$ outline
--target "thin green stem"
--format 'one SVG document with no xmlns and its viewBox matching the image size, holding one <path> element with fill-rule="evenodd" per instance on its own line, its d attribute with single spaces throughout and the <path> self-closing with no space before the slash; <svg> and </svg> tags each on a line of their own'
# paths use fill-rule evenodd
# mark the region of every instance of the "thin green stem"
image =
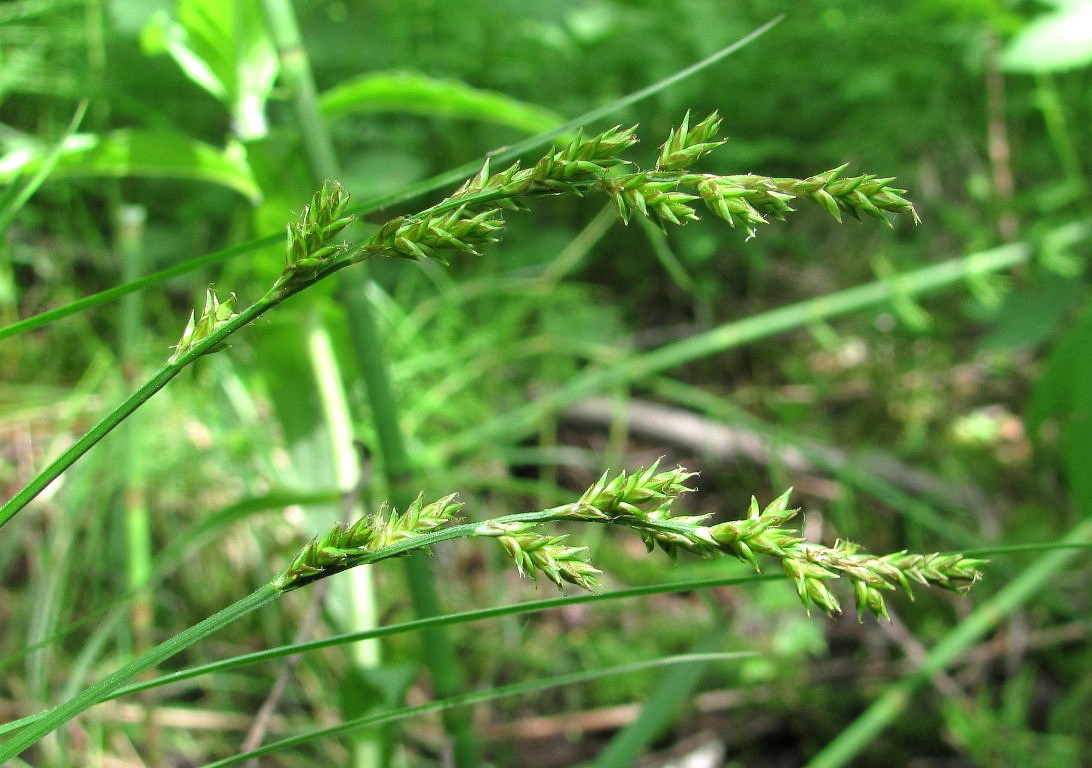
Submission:
<svg viewBox="0 0 1092 768">
<path fill-rule="evenodd" d="M 0 528 L 8 522 L 54 480 L 83 455 L 199 357 L 215 349 L 233 334 L 255 320 L 290 294 L 284 292 L 276 295 L 268 295 L 244 310 L 203 339 L 194 344 L 188 351 L 163 366 L 156 374 L 54 460 L 0 508 Z"/>
<path fill-rule="evenodd" d="M 61 725 L 107 697 L 115 690 L 141 672 L 160 663 L 245 615 L 265 605 L 278 597 L 279 592 L 267 584 L 239 601 L 183 631 L 140 656 L 47 713 L 20 732 L 0 745 L 0 765 L 13 758 Z"/>
<path fill-rule="evenodd" d="M 1036 79 L 1036 94 L 1047 132 L 1067 181 L 1071 185 L 1074 198 L 1082 198 L 1089 188 L 1089 183 L 1081 162 L 1081 154 L 1073 139 L 1073 134 L 1068 125 L 1065 107 L 1058 93 L 1057 87 L 1051 73 L 1040 73 Z"/>
<path fill-rule="evenodd" d="M 309 61 L 291 3 L 286 0 L 262 0 L 262 6 L 271 35 L 276 45 L 284 79 L 292 95 L 295 106 L 294 110 L 302 136 L 302 144 L 313 172 L 319 175 L 319 181 L 336 178 L 339 174 L 338 162 L 334 146 L 322 118 Z"/>
<path fill-rule="evenodd" d="M 128 589 L 140 591 L 130 605 L 130 630 L 132 634 L 132 652 L 139 655 L 150 648 L 154 641 L 154 609 L 151 590 L 140 588 L 149 581 L 153 570 L 152 522 L 147 502 L 147 490 L 142 459 L 145 443 L 143 434 L 130 422 L 120 433 L 124 459 L 124 495 L 125 547 Z M 142 353 L 145 339 L 143 295 L 134 293 L 122 299 L 118 339 L 122 377 L 127 387 L 138 385 L 142 371 Z M 145 267 L 144 228 L 146 213 L 144 206 L 114 202 L 117 251 L 121 257 L 123 283 L 139 278 Z M 158 732 L 149 706 L 146 716 L 148 738 L 146 754 L 152 764 L 160 762 Z"/>
<path fill-rule="evenodd" d="M 348 315 L 348 329 L 357 353 L 358 368 L 364 381 L 373 420 L 376 426 L 382 462 L 392 500 L 399 508 L 405 508 L 411 500 L 405 484 L 410 475 L 410 463 L 399 423 L 397 402 L 393 395 L 387 362 L 365 290 L 367 281 L 361 270 L 340 275 L 339 298 Z M 263 5 L 273 38 L 278 48 L 285 79 L 294 97 L 295 112 L 316 184 L 341 175 L 334 145 L 321 114 L 310 64 L 293 8 L 289 0 L 263 0 Z M 458 693 L 462 686 L 456 653 L 443 628 L 437 627 L 425 631 L 424 641 L 427 652 L 422 654 L 432 674 L 434 685 L 439 695 L 447 697 Z M 411 558 L 405 563 L 413 606 L 419 618 L 441 614 L 434 578 L 428 562 L 420 558 Z M 472 768 L 480 763 L 469 722 L 462 717 L 447 716 L 444 723 L 453 740 L 455 766 Z"/>
<path fill-rule="evenodd" d="M 629 599 L 654 595 L 696 591 L 721 587 L 747 585 L 762 582 L 785 580 L 785 573 L 769 573 L 686 581 L 627 588 L 604 593 L 582 593 L 515 604 L 508 604 L 409 621 L 326 637 L 300 643 L 279 646 L 187 668 L 123 686 L 100 699 L 99 703 L 218 672 L 275 660 L 300 653 L 417 631 L 440 625 L 454 625 L 510 616 L 535 613 L 580 604 Z M 49 711 L 34 714 L 0 725 L 0 735 L 22 728 L 45 717 Z"/>
</svg>

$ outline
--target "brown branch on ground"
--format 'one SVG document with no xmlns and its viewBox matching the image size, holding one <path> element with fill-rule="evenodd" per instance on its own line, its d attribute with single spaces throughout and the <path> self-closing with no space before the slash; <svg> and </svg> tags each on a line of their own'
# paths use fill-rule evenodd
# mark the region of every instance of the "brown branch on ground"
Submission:
<svg viewBox="0 0 1092 768">
<path fill-rule="evenodd" d="M 851 468 L 878 478 L 909 493 L 942 501 L 946 506 L 961 505 L 977 510 L 988 509 L 990 503 L 985 493 L 971 485 L 956 485 L 892 457 L 875 453 L 853 454 L 835 446 L 803 438 L 794 438 L 792 442 L 776 439 L 743 425 L 719 423 L 694 412 L 638 399 L 631 399 L 621 406 L 609 398 L 590 397 L 573 404 L 561 416 L 567 423 L 606 428 L 622 415 L 631 433 L 691 451 L 712 461 L 730 463 L 745 460 L 762 465 L 777 465 L 794 474 L 838 474 Z"/>
</svg>

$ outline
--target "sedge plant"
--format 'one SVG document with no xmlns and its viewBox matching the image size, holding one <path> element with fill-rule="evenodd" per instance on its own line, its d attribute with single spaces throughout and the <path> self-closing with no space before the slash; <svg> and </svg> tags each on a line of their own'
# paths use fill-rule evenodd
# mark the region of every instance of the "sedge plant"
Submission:
<svg viewBox="0 0 1092 768">
<path fill-rule="evenodd" d="M 525 166 L 519 162 L 495 172 L 488 164 L 447 198 L 415 214 L 395 217 L 357 241 L 341 239 L 354 218 L 348 213 L 349 195 L 337 182 L 326 182 L 287 230 L 285 268 L 264 295 L 241 309 L 236 296 L 207 289 L 203 310 L 193 313 L 164 367 L 0 507 L 0 526 L 8 522 L 56 478 L 178 374 L 201 357 L 224 348 L 230 337 L 287 299 L 346 268 L 381 257 L 444 262 L 453 257 L 478 254 L 484 246 L 499 241 L 506 217 L 549 195 L 605 196 L 625 222 L 640 217 L 664 229 L 696 220 L 701 210 L 753 235 L 769 221 L 785 219 L 799 202 L 817 204 L 835 219 L 869 217 L 889 224 L 890 213 L 918 220 L 914 207 L 889 178 L 847 174 L 844 166 L 803 179 L 702 173 L 694 165 L 719 146 L 720 118 L 715 114 L 692 124 L 689 115 L 666 137 L 651 168 L 639 168 L 626 158 L 637 139 L 635 128 L 616 127 L 592 136 L 580 135 Z M 983 561 L 956 553 L 869 555 L 847 540 L 827 546 L 805 540 L 785 525 L 795 516 L 787 492 L 763 507 L 754 499 L 743 517 L 710 523 L 705 515 L 676 515 L 674 503 L 693 488 L 687 484 L 695 473 L 654 465 L 630 474 L 605 475 L 571 504 L 475 522 L 459 522 L 462 505 L 453 494 L 428 502 L 422 496 L 400 512 L 389 508 L 346 525 L 338 523 L 303 547 L 276 576 L 254 593 L 144 653 L 59 706 L 31 718 L 0 746 L 0 762 L 11 760 L 60 725 L 113 694 L 135 676 L 277 597 L 346 570 L 429 549 L 444 540 L 494 538 L 521 574 L 594 591 L 600 584 L 587 550 L 546 527 L 555 524 L 593 523 L 631 530 L 639 534 L 648 548 L 709 558 L 728 556 L 754 565 L 777 561 L 804 605 L 831 615 L 841 612 L 841 602 L 829 585 L 840 576 L 850 581 L 858 615 L 887 616 L 886 594 L 899 589 L 909 594 L 916 583 L 963 592 L 977 580 Z"/>
<path fill-rule="evenodd" d="M 491 174 L 488 161 L 478 174 L 447 198 L 417 214 L 393 218 L 364 240 L 349 244 L 336 238 L 354 219 L 346 213 L 350 195 L 336 182 L 327 182 L 303 210 L 299 220 L 288 225 L 285 268 L 264 296 L 237 312 L 235 294 L 222 298 L 209 287 L 201 314 L 193 313 L 166 365 L 0 507 L 0 527 L 7 523 L 54 479 L 196 359 L 224 348 L 228 338 L 285 300 L 347 267 L 382 256 L 444 262 L 452 253 L 476 254 L 481 246 L 498 241 L 506 211 L 524 209 L 532 199 L 561 194 L 581 195 L 596 192 L 607 195 L 626 221 L 636 213 L 664 227 L 698 219 L 696 206 L 702 205 L 733 227 L 755 228 L 792 212 L 790 202 L 800 198 L 819 204 L 840 222 L 844 215 L 874 217 L 890 225 L 886 212 L 918 217 L 913 206 L 888 179 L 867 175 L 843 177 L 844 166 L 805 179 L 775 178 L 752 175 L 722 176 L 692 172 L 690 166 L 721 143 L 714 139 L 721 120 L 714 114 L 690 128 L 686 119 L 662 146 L 655 166 L 647 171 L 635 168 L 620 155 L 637 143 L 635 129 L 614 128 L 590 138 L 579 137 L 524 169 L 517 163 Z"/>
<path fill-rule="evenodd" d="M 59 706 L 29 720 L 25 727 L 0 745 L 0 760 L 11 759 L 71 718 L 108 697 L 136 675 L 290 591 L 304 587 L 348 569 L 427 550 L 440 542 L 469 538 L 495 539 L 522 575 L 534 578 L 540 574 L 560 587 L 569 583 L 592 591 L 600 586 L 585 547 L 569 545 L 564 536 L 541 533 L 542 525 L 566 522 L 609 524 L 636 532 L 650 551 L 658 548 L 675 558 L 681 551 L 706 558 L 728 556 L 759 566 L 759 559 L 779 561 L 806 609 L 814 606 L 831 616 L 841 611 L 841 604 L 827 582 L 844 576 L 851 582 L 857 614 L 887 615 L 884 593 L 901 588 L 910 596 L 913 584 L 932 585 L 962 593 L 979 579 L 983 561 L 956 553 L 923 555 L 899 552 L 883 556 L 868 555 L 851 542 L 839 541 L 832 548 L 806 541 L 784 526 L 798 511 L 788 507 L 789 491 L 763 507 L 753 498 L 744 518 L 706 525 L 707 515 L 675 515 L 671 509 L 678 498 L 694 489 L 686 483 L 694 474 L 682 468 L 661 471 L 657 464 L 631 474 L 605 475 L 572 503 L 531 513 L 515 514 L 478 522 L 460 523 L 456 519 L 463 506 L 452 494 L 426 504 L 422 496 L 401 513 L 390 508 L 361 518 L 349 526 L 337 523 L 303 547 L 280 573 L 252 594 L 138 657 Z"/>
</svg>

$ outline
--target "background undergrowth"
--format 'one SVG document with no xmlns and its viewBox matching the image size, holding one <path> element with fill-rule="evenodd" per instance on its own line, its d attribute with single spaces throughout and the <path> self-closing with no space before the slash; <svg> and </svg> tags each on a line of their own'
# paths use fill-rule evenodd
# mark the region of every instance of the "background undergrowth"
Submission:
<svg viewBox="0 0 1092 768">
<path fill-rule="evenodd" d="M 389 218 L 424 210 L 478 171 L 483 157 L 607 106 L 585 135 L 639 123 L 635 163 L 650 168 L 660 143 L 689 110 L 693 121 L 719 110 L 728 142 L 702 160 L 704 173 L 802 178 L 849 163 L 845 175 L 895 176 L 923 219 L 835 223 L 821 207 L 799 202 L 788 221 L 731 228 L 712 214 L 666 233 L 641 219 L 624 226 L 606 196 L 558 197 L 506 215 L 504 243 L 439 262 L 379 259 L 351 283 L 322 282 L 285 302 L 181 374 L 0 531 L 0 724 L 44 710 L 271 579 L 313 534 L 391 500 L 459 492 L 469 521 L 570 503 L 605 471 L 678 464 L 702 473 L 684 509 L 719 521 L 743 516 L 752 493 L 766 504 L 791 484 L 808 540 L 852 539 L 872 551 L 977 551 L 992 561 L 968 598 L 934 590 L 888 599 L 892 623 L 806 615 L 785 579 L 568 604 L 445 627 L 460 681 L 446 694 L 417 631 L 220 671 L 97 706 L 25 755 L 31 765 L 196 766 L 352 717 L 564 674 L 624 667 L 625 673 L 480 704 L 444 721 L 434 712 L 380 730 L 359 729 L 263 756 L 261 765 L 431 765 L 449 757 L 449 732 L 469 732 L 484 764 L 534 766 L 672 765 L 684 755 L 705 755 L 703 765 L 1079 766 L 1092 734 L 1087 544 L 1092 503 L 1092 314 L 1087 273 L 1092 42 L 1072 30 L 1089 29 L 1089 3 L 870 3 L 587 0 L 580 2 L 294 2 L 306 72 L 289 71 L 277 1 L 10 0 L 0 10 L 0 498 L 6 499 L 162 365 L 209 284 L 247 304 L 261 297 L 285 267 L 283 233 L 325 178 L 335 176 L 365 211 L 347 232 L 357 242 Z M 342 633 L 367 631 L 421 616 L 400 569 L 387 563 L 295 592 L 188 649 L 149 676 Z M 438 545 L 430 562 L 444 614 L 555 597 L 518 577 L 500 549 L 475 540 Z M 611 590 L 748 576 L 744 564 L 648 556 L 637 536 L 571 527 Z M 372 409 L 361 358 L 384 360 L 408 463 L 393 467 Z M 743 37 L 784 11 L 782 22 L 727 57 L 636 102 L 621 101 Z M 641 669 L 625 667 L 684 653 L 740 653 L 740 657 Z M 351 301 L 369 311 L 383 352 L 360 346 Z M 173 267 L 143 290 L 70 304 Z M 250 731 L 279 674 L 285 686 L 259 734 Z M 412 186 L 466 165 L 441 183 Z M 523 153 L 528 166 L 550 146 Z"/>
</svg>

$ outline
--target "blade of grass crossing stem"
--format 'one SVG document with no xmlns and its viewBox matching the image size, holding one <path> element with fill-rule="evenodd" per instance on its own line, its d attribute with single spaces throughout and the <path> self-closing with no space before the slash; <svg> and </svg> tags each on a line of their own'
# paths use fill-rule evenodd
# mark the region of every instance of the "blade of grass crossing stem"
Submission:
<svg viewBox="0 0 1092 768">
<path fill-rule="evenodd" d="M 727 633 L 726 626 L 720 626 L 696 644 L 693 654 L 695 661 L 690 664 L 680 664 L 669 671 L 655 686 L 642 705 L 639 715 L 614 736 L 593 764 L 594 768 L 626 768 L 633 765 L 642 752 L 654 741 L 677 719 L 685 704 L 701 681 L 714 657 L 713 650 L 719 646 Z"/>
<path fill-rule="evenodd" d="M 280 646 L 186 668 L 148 680 L 124 685 L 117 688 L 98 701 L 108 701 L 143 691 L 207 675 L 270 661 L 305 652 L 426 629 L 431 626 L 459 624 L 533 613 L 575 605 L 732 586 L 739 586 L 788 578 L 783 573 L 773 572 L 766 574 L 753 574 L 635 587 L 604 593 L 583 593 L 514 604 L 508 604 L 388 625 L 365 631 L 348 633 Z M 49 712 L 42 712 L 0 725 L 0 736 L 42 719 Z"/>
<path fill-rule="evenodd" d="M 233 756 L 201 766 L 200 768 L 226 768 L 252 758 L 291 748 L 317 739 L 349 732 L 364 727 L 383 725 L 413 717 L 502 699 L 610 677 L 637 673 L 645 670 L 681 664 L 690 665 L 723 661 L 735 661 L 759 656 L 758 652 L 726 652 L 722 653 L 676 655 L 595 670 L 589 670 L 518 683 L 431 702 L 427 704 L 402 708 L 378 715 L 368 716 L 329 727 L 310 731 L 272 743 L 254 751 Z"/>
<path fill-rule="evenodd" d="M 903 714 L 912 701 L 913 693 L 934 675 L 944 669 L 975 642 L 1041 590 L 1055 575 L 1069 564 L 1082 550 L 1070 547 L 1092 541 L 1092 518 L 1086 518 L 1076 526 L 1059 542 L 1064 548 L 1048 552 L 1035 561 L 991 598 L 974 610 L 932 648 L 918 669 L 887 689 L 873 704 L 810 761 L 805 768 L 837 768 L 848 764 L 896 719 Z"/>
<path fill-rule="evenodd" d="M 266 585 L 217 613 L 190 627 L 135 659 L 55 708 L 48 711 L 17 734 L 0 745 L 0 765 L 14 758 L 61 725 L 102 700 L 115 690 L 145 670 L 151 668 L 230 623 L 274 600 L 280 594 L 271 584 Z"/>
<path fill-rule="evenodd" d="M 61 156 L 68 140 L 75 134 L 83 120 L 90 102 L 86 98 L 79 103 L 67 128 L 27 181 L 21 187 L 13 183 L 6 189 L 0 204 L 0 237 L 5 233 L 12 220 L 52 172 Z"/>
<path fill-rule="evenodd" d="M 384 352 L 366 296 L 364 272 L 358 269 L 340 273 L 338 297 L 347 312 L 350 340 L 357 351 L 358 369 L 364 381 L 373 420 L 376 426 L 383 468 L 392 501 L 398 509 L 406 509 L 413 499 L 406 483 L 412 473 L 398 421 L 397 404 L 393 396 Z M 286 0 L 263 0 L 262 6 L 279 54 L 286 83 L 293 95 L 296 115 L 316 185 L 340 175 L 335 149 L 322 117 L 310 64 L 291 3 Z M 436 627 L 424 639 L 422 656 L 430 670 L 437 693 L 444 697 L 455 695 L 462 687 L 457 657 L 444 629 Z M 405 568 L 415 614 L 421 618 L 441 614 L 430 564 L 420 556 L 407 559 Z M 445 715 L 444 724 L 453 742 L 453 756 L 456 768 L 473 768 L 479 764 L 476 747 L 469 722 L 461 713 Z"/>
<path fill-rule="evenodd" d="M 207 254 L 148 275 L 142 279 L 114 287 L 0 328 L 0 340 L 40 327 L 65 317 L 112 301 L 128 293 L 162 283 L 171 278 L 282 242 L 284 233 L 277 233 Z M 784 16 L 779 16 L 740 39 L 693 64 L 659 81 L 576 117 L 555 128 L 486 155 L 498 166 L 544 144 L 551 140 L 651 96 L 703 70 L 745 47 L 778 24 Z M 460 182 L 480 169 L 483 160 L 476 159 L 465 164 L 392 193 L 367 200 L 351 209 L 352 213 L 362 216 Z"/>
<path fill-rule="evenodd" d="M 145 442 L 150 435 L 130 421 L 121 432 L 124 473 L 124 492 L 123 496 L 127 587 L 138 592 L 130 606 L 130 626 L 133 654 L 139 656 L 153 645 L 154 615 L 151 591 L 140 587 L 149 582 L 153 568 L 151 522 L 148 509 L 142 457 L 145 453 Z M 121 303 L 121 318 L 118 342 L 123 381 L 128 389 L 139 386 L 142 374 L 142 354 L 144 337 L 143 298 L 140 293 L 126 295 Z M 116 246 L 122 261 L 122 280 L 127 283 L 139 278 L 144 270 L 144 224 L 146 213 L 144 206 L 119 203 L 114 206 L 116 223 Z M 159 763 L 158 729 L 154 727 L 155 707 L 146 700 L 147 749 L 144 756 L 153 764 Z"/>
<path fill-rule="evenodd" d="M 609 367 L 594 369 L 575 378 L 566 386 L 542 395 L 526 406 L 500 415 L 477 429 L 465 431 L 440 448 L 434 462 L 442 466 L 454 455 L 481 450 L 486 445 L 524 437 L 532 433 L 543 416 L 557 411 L 588 395 L 602 391 L 621 383 L 641 381 L 650 376 L 754 341 L 808 325 L 816 321 L 847 314 L 887 302 L 897 295 L 919 295 L 943 289 L 977 274 L 999 271 L 1031 259 L 1033 248 L 1024 244 L 1012 244 L 902 274 L 888 280 L 880 280 L 744 318 L 629 358 Z"/>
</svg>

